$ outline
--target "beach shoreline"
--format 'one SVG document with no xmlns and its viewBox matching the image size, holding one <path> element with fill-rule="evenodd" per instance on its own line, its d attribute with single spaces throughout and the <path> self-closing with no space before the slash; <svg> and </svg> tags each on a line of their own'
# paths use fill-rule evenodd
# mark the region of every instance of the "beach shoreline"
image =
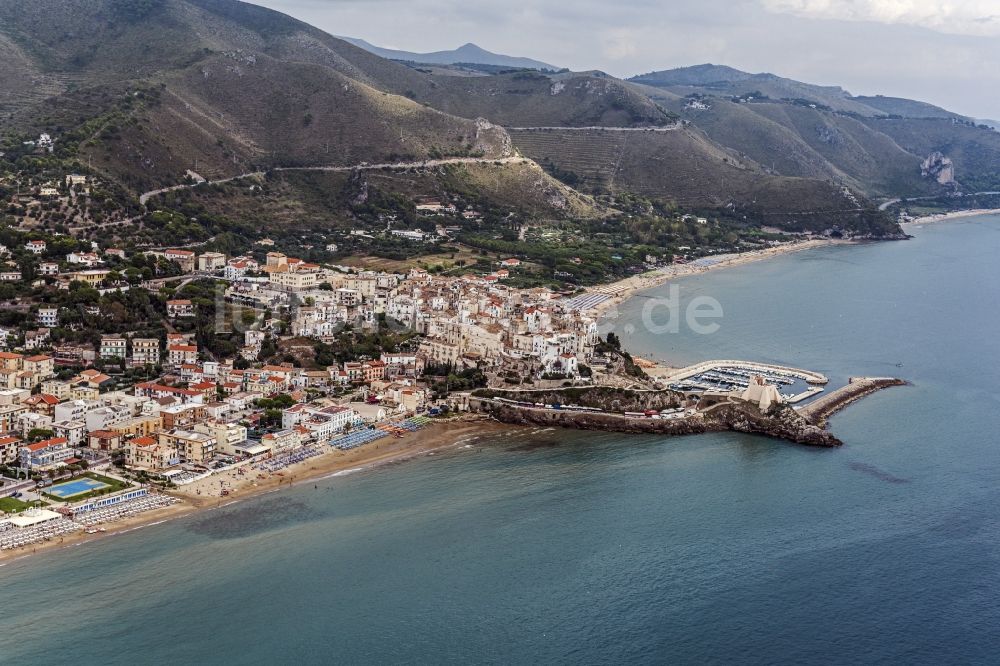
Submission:
<svg viewBox="0 0 1000 666">
<path fill-rule="evenodd" d="M 1000 209 L 970 209 L 968 210 L 963 210 L 924 216 L 901 224 L 903 228 L 919 225 L 930 224 L 944 222 L 971 217 L 975 217 L 987 215 L 1000 215 Z"/>
<path fill-rule="evenodd" d="M 610 311 L 638 293 L 661 286 L 673 280 L 702 274 L 710 271 L 734 267 L 806 250 L 835 245 L 853 245 L 864 241 L 841 239 L 810 239 L 781 245 L 770 248 L 742 253 L 710 257 L 719 261 L 709 265 L 680 264 L 672 265 L 643 274 L 627 278 L 611 283 L 588 288 L 586 292 L 592 294 L 602 294 L 611 297 L 590 309 L 599 319 L 608 315 Z"/>
<path fill-rule="evenodd" d="M 178 519 L 197 513 L 204 513 L 285 489 L 404 461 L 456 447 L 485 436 L 514 428 L 489 420 L 480 418 L 462 419 L 438 422 L 398 439 L 374 442 L 350 451 L 331 450 L 318 457 L 303 461 L 287 468 L 282 475 L 273 474 L 266 479 L 247 478 L 241 480 L 231 472 L 210 476 L 196 483 L 167 491 L 163 494 L 179 499 L 178 503 L 119 521 L 105 524 L 106 532 L 88 535 L 81 529 L 56 540 L 32 544 L 19 549 L 0 551 L 0 567 L 40 554 L 104 541 L 109 538 Z M 229 491 L 227 495 L 208 495 L 207 489 L 224 488 Z"/>
<path fill-rule="evenodd" d="M 99 542 L 111 537 L 203 512 L 226 507 L 239 502 L 300 485 L 407 460 L 457 446 L 485 435 L 516 428 L 483 418 L 465 417 L 458 419 L 436 422 L 427 428 L 398 439 L 374 442 L 350 451 L 331 450 L 264 478 L 252 474 L 240 475 L 232 469 L 163 493 L 180 500 L 177 504 L 106 525 L 106 533 L 88 534 L 80 530 L 55 541 L 38 543 L 16 550 L 0 551 L 0 567 L 38 554 Z M 708 265 L 679 264 L 587 289 L 587 293 L 600 293 L 610 297 L 589 310 L 599 318 L 607 316 L 611 310 L 638 293 L 658 287 L 671 281 L 721 269 L 730 268 L 806 250 L 836 245 L 854 245 L 865 241 L 833 239 L 810 239 L 744 253 L 711 257 L 717 261 Z M 1000 212 L 994 211 L 960 211 L 920 219 L 934 222 Z M 669 367 L 656 361 L 636 358 L 652 371 L 670 371 Z"/>
</svg>

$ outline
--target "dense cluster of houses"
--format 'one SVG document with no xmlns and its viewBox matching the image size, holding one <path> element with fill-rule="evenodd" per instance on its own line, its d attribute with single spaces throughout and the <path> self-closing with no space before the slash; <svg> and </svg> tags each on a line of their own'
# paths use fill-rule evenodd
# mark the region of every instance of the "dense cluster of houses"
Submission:
<svg viewBox="0 0 1000 666">
<path fill-rule="evenodd" d="M 48 329 L 59 324 L 58 308 L 40 307 L 37 316 L 38 330 L 25 333 L 22 353 L 0 352 L 0 463 L 14 463 L 34 471 L 45 471 L 123 450 L 127 467 L 159 473 L 179 465 L 211 465 L 225 459 L 271 454 L 313 442 L 326 441 L 351 429 L 395 415 L 420 412 L 430 407 L 430 391 L 423 378 L 428 366 L 501 372 L 510 368 L 528 369 L 544 380 L 578 377 L 582 365 L 594 363 L 598 332 L 596 320 L 547 289 L 514 289 L 504 283 L 522 264 L 516 257 L 500 261 L 492 273 L 441 278 L 418 268 L 402 274 L 321 266 L 271 250 L 262 263 L 252 258 L 178 249 L 158 252 L 187 272 L 200 272 L 227 281 L 226 298 L 235 304 L 286 312 L 290 335 L 333 342 L 345 325 L 368 327 L 387 320 L 421 335 L 415 349 L 311 370 L 289 364 L 248 367 L 237 359 L 209 360 L 189 334 L 171 333 L 162 338 L 104 334 L 96 349 L 77 345 L 47 346 Z M 125 387 L 111 376 L 91 368 L 66 381 L 54 377 L 57 366 L 90 366 L 99 360 L 134 367 L 162 367 L 160 379 Z M 263 343 L 273 332 L 267 325 L 244 331 L 243 359 L 256 363 Z M 84 267 L 73 276 L 103 273 L 101 256 L 93 251 L 67 255 L 67 262 Z M 273 397 L 291 395 L 293 404 L 281 411 L 280 426 L 257 429 Z M 167 316 L 178 321 L 198 314 L 194 302 L 176 298 L 167 302 Z M 30 348 L 51 351 L 32 354 Z"/>
<path fill-rule="evenodd" d="M 415 358 L 388 354 L 381 360 L 311 371 L 288 364 L 238 370 L 231 361 L 183 363 L 172 367 L 170 375 L 159 380 L 139 383 L 126 390 L 106 390 L 112 378 L 91 368 L 66 381 L 47 376 L 36 392 L 23 388 L 0 388 L 0 464 L 14 464 L 34 472 L 45 472 L 85 460 L 107 459 L 113 452 L 124 451 L 126 467 L 158 473 L 186 464 L 206 467 L 218 461 L 277 454 L 309 443 L 324 442 L 351 430 L 394 416 L 421 411 L 427 406 L 427 392 L 402 375 L 415 372 Z M 281 410 L 280 427 L 264 429 L 257 439 L 250 438 L 247 430 L 260 422 L 265 410 L 259 401 L 279 395 L 291 395 L 293 405 Z M 332 398 L 330 389 L 345 383 L 363 388 L 364 402 L 345 402 Z M 4 353 L 3 363 L 16 364 L 18 354 Z"/>
<path fill-rule="evenodd" d="M 577 376 L 579 365 L 587 362 L 598 339 L 597 322 L 576 309 L 566 307 L 561 296 L 546 289 L 513 289 L 503 283 L 522 263 L 516 258 L 503 260 L 491 274 L 439 277 L 417 268 L 405 274 L 320 267 L 271 251 L 264 266 L 256 267 L 267 277 L 253 277 L 237 273 L 252 261 L 243 257 L 228 262 L 226 271 L 233 278 L 226 295 L 230 301 L 260 308 L 289 307 L 292 313 L 291 334 L 331 341 L 346 324 L 372 325 L 381 314 L 423 335 L 419 355 L 424 363 L 455 367 L 496 367 L 513 360 L 532 361 L 540 375 Z M 249 339 L 247 353 L 255 353 Z"/>
</svg>

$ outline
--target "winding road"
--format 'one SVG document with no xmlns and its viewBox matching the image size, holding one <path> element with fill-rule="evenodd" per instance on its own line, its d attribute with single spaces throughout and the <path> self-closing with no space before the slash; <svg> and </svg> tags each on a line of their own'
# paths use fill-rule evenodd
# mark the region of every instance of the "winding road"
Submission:
<svg viewBox="0 0 1000 666">
<path fill-rule="evenodd" d="M 457 164 L 497 164 L 530 163 L 529 159 L 521 157 L 483 158 L 448 158 L 418 161 L 382 163 L 364 163 L 346 166 L 339 165 L 329 166 L 299 167 L 277 167 L 264 171 L 258 171 L 241 174 L 220 179 L 188 184 L 181 184 L 158 189 L 143 193 L 139 198 L 140 204 L 145 205 L 150 198 L 173 191 L 205 185 L 222 184 L 250 177 L 262 177 L 270 172 L 299 171 L 341 172 L 381 170 L 385 169 L 402 170 L 418 168 L 429 168 Z"/>
<path fill-rule="evenodd" d="M 606 126 L 547 126 L 525 127 L 505 127 L 504 129 L 510 131 L 598 131 L 621 132 L 651 132 L 662 133 L 676 131 L 682 127 L 679 123 L 675 125 L 648 127 L 628 127 Z"/>
<path fill-rule="evenodd" d="M 908 197 L 904 199 L 902 198 L 894 198 L 879 205 L 878 209 L 881 211 L 886 211 L 889 207 L 902 201 L 914 201 L 938 199 L 945 195 L 938 195 L 936 196 Z M 959 198 L 963 197 L 982 196 L 991 196 L 1000 195 L 1000 192 L 996 191 L 988 191 L 984 192 L 980 192 L 958 195 Z"/>
</svg>

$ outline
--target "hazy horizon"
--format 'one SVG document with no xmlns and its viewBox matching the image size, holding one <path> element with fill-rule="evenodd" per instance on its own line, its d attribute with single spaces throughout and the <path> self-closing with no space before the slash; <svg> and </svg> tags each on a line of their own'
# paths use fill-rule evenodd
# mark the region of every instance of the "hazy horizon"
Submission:
<svg viewBox="0 0 1000 666">
<path fill-rule="evenodd" d="M 532 58 L 577 71 L 598 69 L 619 77 L 706 63 L 729 66 L 752 73 L 765 72 L 820 85 L 838 85 L 855 95 L 885 95 L 921 100 L 974 118 L 1000 120 L 1000 39 L 1000 1 L 958 0 L 945 6 L 921 0 L 680 0 L 665 7 L 652 0 L 628 0 L 611 5 L 597 0 L 581 0 L 571 6 L 547 0 L 512 8 L 507 2 L 488 0 L 472 5 L 454 0 L 253 0 L 257 4 L 292 15 L 330 33 L 360 38 L 380 47 L 417 52 L 449 50 L 470 42 L 495 53 Z M 378 20 L 392 15 L 393 21 Z"/>
</svg>

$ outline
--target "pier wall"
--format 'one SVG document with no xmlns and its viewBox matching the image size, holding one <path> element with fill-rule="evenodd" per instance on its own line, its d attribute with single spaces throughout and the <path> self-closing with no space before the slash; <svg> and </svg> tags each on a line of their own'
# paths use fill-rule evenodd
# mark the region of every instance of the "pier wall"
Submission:
<svg viewBox="0 0 1000 666">
<path fill-rule="evenodd" d="M 852 403 L 879 390 L 894 386 L 902 386 L 908 384 L 904 380 L 886 377 L 857 377 L 850 379 L 847 385 L 799 409 L 798 413 L 809 422 L 820 427 L 825 427 L 829 418 Z"/>
</svg>

